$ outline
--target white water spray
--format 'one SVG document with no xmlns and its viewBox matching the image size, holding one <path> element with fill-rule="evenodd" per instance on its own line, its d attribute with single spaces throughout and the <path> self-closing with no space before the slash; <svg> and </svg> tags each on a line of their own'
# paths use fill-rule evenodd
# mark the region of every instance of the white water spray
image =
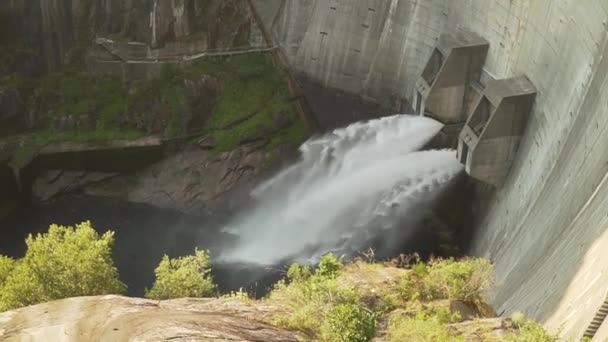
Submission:
<svg viewBox="0 0 608 342">
<path fill-rule="evenodd" d="M 442 128 L 441 124 L 429 118 L 406 115 L 396 115 L 390 117 L 354 124 L 322 137 L 308 141 L 300 148 L 302 156 L 300 161 L 255 189 L 252 194 L 255 200 L 254 207 L 233 220 L 224 230 L 238 236 L 239 240 L 236 245 L 219 256 L 218 261 L 258 263 L 270 265 L 287 260 L 305 261 L 329 250 L 367 248 L 363 245 L 371 237 L 377 236 L 406 218 L 416 216 L 421 205 L 426 205 L 461 169 L 453 150 L 417 151 L 432 139 Z M 401 239 L 409 233 L 404 231 Z"/>
</svg>

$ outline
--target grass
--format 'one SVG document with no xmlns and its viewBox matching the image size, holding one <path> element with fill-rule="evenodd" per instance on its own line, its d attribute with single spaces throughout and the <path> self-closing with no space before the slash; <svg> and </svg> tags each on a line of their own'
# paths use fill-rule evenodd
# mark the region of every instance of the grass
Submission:
<svg viewBox="0 0 608 342">
<path fill-rule="evenodd" d="M 387 330 L 387 342 L 394 342 L 410 341 L 415 342 L 429 342 L 442 341 L 446 342 L 459 341 L 465 341 L 464 337 L 459 335 L 454 331 L 447 327 L 448 321 L 442 318 L 438 315 L 433 315 L 425 312 L 421 312 L 412 317 L 401 315 L 395 315 L 390 318 Z"/>
</svg>

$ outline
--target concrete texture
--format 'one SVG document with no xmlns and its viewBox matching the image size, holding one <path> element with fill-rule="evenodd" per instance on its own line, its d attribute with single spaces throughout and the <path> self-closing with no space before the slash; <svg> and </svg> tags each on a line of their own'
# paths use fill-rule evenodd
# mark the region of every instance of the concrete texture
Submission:
<svg viewBox="0 0 608 342">
<path fill-rule="evenodd" d="M 464 31 L 456 30 L 443 33 L 418 79 L 413 97 L 413 106 L 416 113 L 431 117 L 445 124 L 461 123 L 467 120 L 468 109 L 466 99 L 470 97 L 468 93 L 473 91 L 471 84 L 479 82 L 483 65 L 487 54 L 489 43 L 477 34 Z"/>
<path fill-rule="evenodd" d="M 472 177 L 489 184 L 497 186 L 501 185 L 513 162 L 535 98 L 536 90 L 525 76 L 490 81 L 478 100 L 460 134 L 458 148 L 458 158 L 465 167 L 466 172 Z"/>
<path fill-rule="evenodd" d="M 564 322 L 582 322 L 591 319 L 603 301 L 593 299 L 605 296 L 608 282 L 594 282 L 584 296 L 572 298 L 568 305 L 578 310 L 572 314 L 564 309 L 570 287 L 585 286 L 577 274 L 585 263 L 585 256 L 607 227 L 608 175 L 608 117 L 605 113 L 608 103 L 608 61 L 603 58 L 607 53 L 608 2 L 601 0 L 389 0 L 352 1 L 348 0 L 255 0 L 259 7 L 267 11 L 263 16 L 272 26 L 275 37 L 293 68 L 326 85 L 385 102 L 393 93 L 411 100 L 415 84 L 441 33 L 449 30 L 464 29 L 477 33 L 491 43 L 481 81 L 526 74 L 538 90 L 535 105 L 513 166 L 503 186 L 490 201 L 486 215 L 480 218 L 479 229 L 472 252 L 492 259 L 495 263 L 500 286 L 492 298 L 497 310 L 506 314 L 520 310 L 556 329 Z M 586 274 L 604 276 L 602 269 L 607 263 L 605 254 L 599 254 L 598 261 L 587 268 Z M 576 337 L 581 336 L 587 324 L 568 325 L 562 334 Z"/>
</svg>

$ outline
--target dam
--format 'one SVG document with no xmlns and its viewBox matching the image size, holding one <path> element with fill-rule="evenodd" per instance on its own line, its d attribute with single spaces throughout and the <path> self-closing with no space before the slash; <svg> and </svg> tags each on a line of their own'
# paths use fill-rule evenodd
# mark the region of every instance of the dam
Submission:
<svg viewBox="0 0 608 342">
<path fill-rule="evenodd" d="M 203 15 L 195 0 L 158 0 L 145 2 L 144 9 L 132 9 L 137 19 L 116 16 L 116 4 L 103 0 L 95 15 L 108 36 L 88 37 L 98 44 L 87 62 L 89 73 L 137 80 L 164 77 L 161 64 L 190 66 L 189 62 L 211 56 L 271 53 L 274 63 L 284 69 L 291 78 L 288 89 L 271 91 L 298 101 L 298 116 L 304 116 L 309 127 L 327 130 L 391 113 L 414 113 L 443 123 L 444 144 L 458 151 L 450 155 L 463 166 L 472 187 L 469 255 L 487 258 L 494 264 L 498 284 L 487 296 L 499 315 L 506 317 L 519 310 L 565 338 L 593 337 L 594 342 L 608 340 L 608 229 L 608 153 L 608 61 L 602 59 L 608 51 L 608 2 L 601 0 L 298 0 L 229 0 L 225 13 L 232 26 L 228 30 L 208 17 L 194 24 L 194 17 Z M 244 136 L 245 146 L 234 146 L 220 133 L 211 140 L 195 141 L 202 151 L 184 151 L 141 175 L 146 187 L 126 188 L 124 178 L 117 178 L 110 189 L 85 190 L 105 194 L 126 191 L 128 200 L 160 203 L 172 209 L 182 199 L 184 212 L 217 211 L 220 206 L 240 207 L 231 200 L 211 205 L 195 202 L 200 197 L 211 202 L 221 194 L 242 191 L 231 185 L 250 182 L 261 173 L 264 155 L 257 143 L 275 144 L 262 136 Z M 25 18 L 40 15 L 39 26 L 14 29 L 25 32 L 29 44 L 38 44 L 44 61 L 23 67 L 35 73 L 58 70 L 64 65 L 70 39 L 78 40 L 71 17 L 90 2 L 50 0 L 29 8 L 17 1 L 0 5 L 0 19 L 12 11 Z M 139 111 L 154 107 L 154 120 L 138 117 L 125 119 L 121 124 L 143 126 L 154 134 L 169 130 L 165 110 L 174 100 L 164 92 L 151 94 L 164 100 Z M 213 97 L 231 84 L 214 76 L 189 80 L 184 90 Z M 169 141 L 189 138 L 203 128 L 199 123 L 208 121 L 210 103 L 195 103 L 196 111 L 185 113 L 191 127 Z M 208 27 L 215 33 L 194 43 L 176 39 L 190 34 Z M 186 172 L 196 174 L 209 170 L 220 175 L 189 184 Z M 290 128 L 292 117 L 272 118 L 269 130 Z M 188 190 L 186 201 L 162 185 L 174 181 Z M 106 37 L 126 32 L 137 42 L 115 42 Z M 236 128 L 244 119 L 238 117 L 212 128 Z M 14 107 L 7 92 L 0 94 L 0 108 Z M 223 143 L 234 150 L 217 155 L 208 150 Z M 0 178 L 1 189 L 18 188 L 19 183 Z M 0 152 L 0 175 L 12 173 Z M 181 174 L 162 173 L 171 165 L 183 166 Z M 243 79 L 250 73 L 262 80 L 262 73 L 245 69 Z M 59 118 L 58 128 L 76 120 Z M 340 96 L 324 98 L 326 92 Z M 337 106 L 342 99 L 350 105 Z M 7 193 L 0 193 L 0 205 Z M 222 65 L 226 70 L 236 65 Z"/>
<path fill-rule="evenodd" d="M 606 209 L 608 160 L 604 151 L 607 145 L 608 65 L 604 57 L 608 51 L 608 4 L 601 0 L 585 2 L 571 0 L 549 1 L 464 0 L 318 1 L 254 1 L 256 8 L 293 70 L 325 87 L 341 89 L 375 101 L 389 103 L 396 98 L 414 104 L 417 83 L 443 32 L 471 31 L 488 42 L 487 56 L 475 87 L 482 89 L 493 80 L 526 76 L 536 89 L 536 97 L 516 155 L 503 182 L 487 200 L 486 209 L 478 218 L 471 254 L 488 257 L 495 263 L 500 285 L 492 296 L 498 312 L 508 314 L 519 309 L 544 323 L 552 330 L 562 327 L 564 336 L 581 337 L 603 304 L 608 290 L 605 247 L 608 242 L 605 228 L 608 220 Z M 597 333 L 598 340 L 608 337 L 608 323 L 604 323 Z"/>
</svg>

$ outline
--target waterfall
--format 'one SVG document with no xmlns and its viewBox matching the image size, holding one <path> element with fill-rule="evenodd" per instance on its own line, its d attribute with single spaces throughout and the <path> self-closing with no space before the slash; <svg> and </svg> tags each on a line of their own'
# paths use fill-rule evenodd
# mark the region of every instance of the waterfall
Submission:
<svg viewBox="0 0 608 342">
<path fill-rule="evenodd" d="M 440 123 L 429 118 L 407 115 L 396 115 L 366 122 L 358 122 L 302 144 L 300 161 L 259 186 L 251 194 L 254 199 L 253 207 L 240 214 L 224 227 L 224 231 L 236 235 L 239 239 L 233 247 L 221 253 L 216 260 L 220 262 L 243 262 L 269 265 L 288 260 L 309 261 L 328 251 L 364 249 L 366 241 L 396 227 L 401 233 L 399 238 L 407 238 L 413 225 L 404 224 L 418 215 L 420 206 L 426 206 L 461 169 L 453 150 L 418 151 L 443 128 Z M 387 234 L 386 239 L 394 238 Z"/>
</svg>

